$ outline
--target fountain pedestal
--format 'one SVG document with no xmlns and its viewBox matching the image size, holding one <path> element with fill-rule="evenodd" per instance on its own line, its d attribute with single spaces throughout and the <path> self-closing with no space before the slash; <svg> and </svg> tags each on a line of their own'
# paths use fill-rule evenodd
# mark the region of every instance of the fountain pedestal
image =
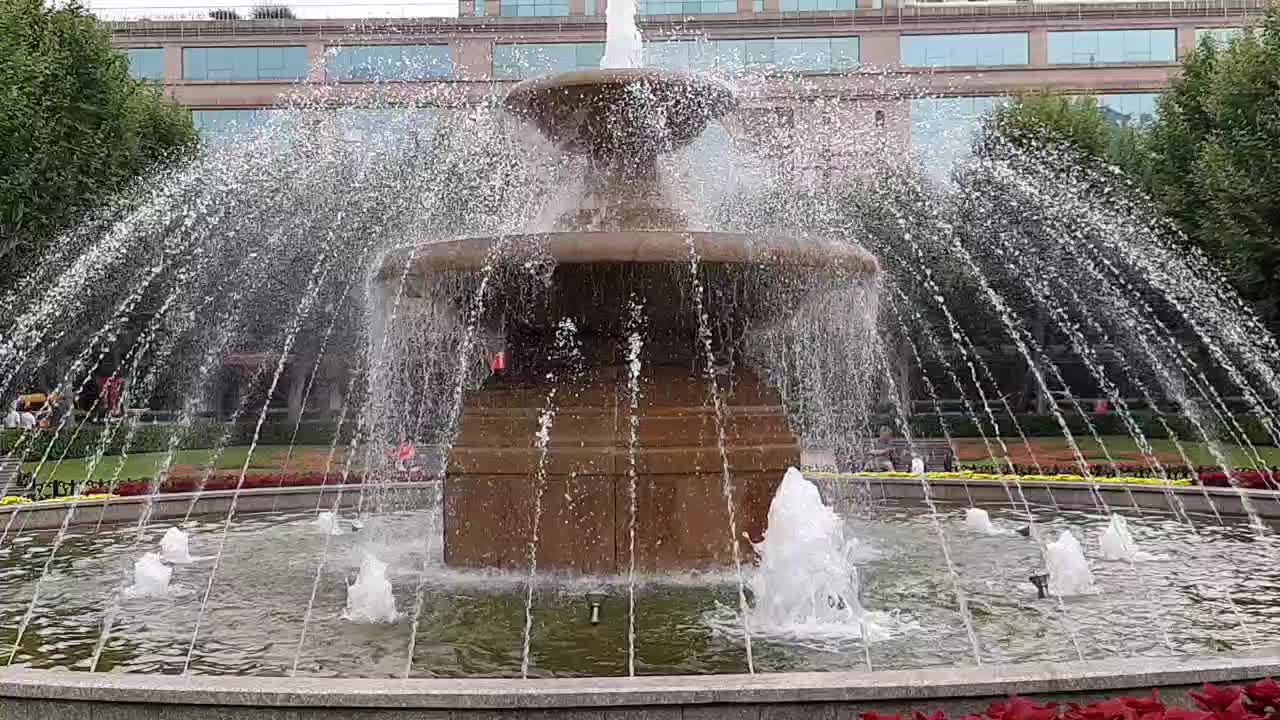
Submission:
<svg viewBox="0 0 1280 720">
<path fill-rule="evenodd" d="M 648 572 L 712 567 L 732 562 L 732 539 L 714 408 L 704 403 L 709 391 L 707 379 L 689 375 L 687 368 L 654 368 L 642 383 L 635 452 L 635 567 Z M 625 574 L 629 568 L 632 526 L 630 393 L 623 366 L 598 369 L 590 380 L 563 388 L 547 454 L 537 560 L 539 567 L 595 574 Z M 533 445 L 546 388 L 508 385 L 496 379 L 468 398 L 450 460 L 445 489 L 445 560 L 449 565 L 527 569 L 536 486 L 530 479 L 535 476 L 542 451 Z M 798 464 L 800 452 L 774 391 L 745 370 L 736 373 L 731 392 L 724 382 L 726 453 L 730 469 L 732 503 L 743 556 L 750 557 L 747 539 L 761 540 L 770 501 L 787 467 Z"/>
</svg>

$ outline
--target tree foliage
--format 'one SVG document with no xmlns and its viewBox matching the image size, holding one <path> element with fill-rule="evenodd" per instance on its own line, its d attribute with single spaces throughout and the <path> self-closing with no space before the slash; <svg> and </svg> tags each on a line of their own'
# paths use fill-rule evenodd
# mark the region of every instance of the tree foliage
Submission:
<svg viewBox="0 0 1280 720">
<path fill-rule="evenodd" d="M 1186 58 L 1182 75 L 1162 98 L 1158 116 L 1146 139 L 1150 168 L 1149 189 L 1181 227 L 1188 240 L 1224 265 L 1237 288 L 1273 326 L 1280 317 L 1280 300 L 1274 290 L 1280 278 L 1280 141 L 1280 10 L 1271 9 L 1259 33 L 1246 33 L 1223 49 L 1206 42 Z"/>
<path fill-rule="evenodd" d="M 40 0 L 5 0 L 0 7 L 0 282 L 12 277 L 59 232 L 77 221 L 84 212 L 120 190 L 152 166 L 195 144 L 196 136 L 188 113 L 162 97 L 159 88 L 129 78 L 126 57 L 112 46 L 109 30 L 77 4 L 50 7 Z"/>
</svg>

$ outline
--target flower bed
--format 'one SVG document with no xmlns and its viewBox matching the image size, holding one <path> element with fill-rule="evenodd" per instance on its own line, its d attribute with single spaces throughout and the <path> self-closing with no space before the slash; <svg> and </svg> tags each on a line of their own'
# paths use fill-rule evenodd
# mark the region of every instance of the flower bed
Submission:
<svg viewBox="0 0 1280 720">
<path fill-rule="evenodd" d="M 18 496 L 5 496 L 0 499 L 0 506 L 16 505 L 21 504 L 30 504 L 36 502 L 74 502 L 107 499 L 115 496 L 110 493 L 100 492 L 50 498 L 38 501 L 30 498 Z"/>
<path fill-rule="evenodd" d="M 986 482 L 1081 482 L 1103 484 L 1124 484 L 1185 486 L 1193 484 L 1190 480 L 1184 479 L 1132 476 L 1099 476 L 1087 477 L 1080 475 L 1065 474 L 1045 475 L 1023 475 L 988 473 L 969 471 L 936 471 L 923 473 L 926 479 L 937 480 L 956 480 Z M 880 478 L 919 478 L 918 474 L 906 472 L 867 471 L 854 473 L 853 477 Z M 812 475 L 823 476 L 823 472 Z"/>
<path fill-rule="evenodd" d="M 1280 684 L 1271 678 L 1246 685 L 1220 687 L 1206 684 L 1200 691 L 1189 692 L 1196 710 L 1166 705 L 1155 690 L 1147 697 L 1122 696 L 1085 705 L 1049 703 L 1043 704 L 1015 696 L 993 704 L 980 714 L 963 716 L 960 720 L 1280 720 Z M 941 710 L 928 715 L 917 710 L 910 716 L 882 714 L 874 712 L 861 713 L 860 720 L 948 720 Z"/>
<path fill-rule="evenodd" d="M 202 477 L 170 477 L 160 484 L 158 492 L 164 494 L 203 491 L 246 489 L 319 486 L 338 484 L 359 484 L 364 480 L 361 474 L 323 473 L 256 474 L 245 476 L 242 484 L 239 472 L 212 474 L 201 484 Z M 88 489 L 89 493 L 110 492 L 118 496 L 139 496 L 157 492 L 152 479 L 144 478 L 120 483 L 113 487 L 97 486 Z"/>
<path fill-rule="evenodd" d="M 1280 472 L 1273 470 L 1250 470 L 1246 471 L 1234 471 L 1231 476 L 1239 487 L 1262 490 L 1280 490 Z M 1231 485 L 1226 472 L 1218 471 L 1204 471 L 1199 474 L 1199 482 L 1205 486 L 1218 487 L 1227 487 Z"/>
</svg>

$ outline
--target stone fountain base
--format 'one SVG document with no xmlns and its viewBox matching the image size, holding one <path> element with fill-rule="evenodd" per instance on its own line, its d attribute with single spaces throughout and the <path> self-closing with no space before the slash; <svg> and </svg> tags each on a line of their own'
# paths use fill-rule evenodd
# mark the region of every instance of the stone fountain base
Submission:
<svg viewBox="0 0 1280 720">
<path fill-rule="evenodd" d="M 720 567 L 732 563 L 730 519 L 725 496 L 716 419 L 706 379 L 679 367 L 649 370 L 642 385 L 635 462 L 636 489 L 635 542 L 637 570 L 648 572 Z M 626 574 L 630 564 L 631 506 L 629 392 L 622 366 L 596 369 L 590 380 L 558 390 L 559 409 L 552 426 L 546 460 L 537 561 L 538 569 L 586 574 Z M 444 557 L 448 565 L 527 570 L 541 451 L 535 445 L 539 417 L 546 399 L 546 387 L 510 385 L 495 377 L 467 400 L 451 456 L 444 491 Z M 786 469 L 799 463 L 800 449 L 788 426 L 777 393 L 744 368 L 720 381 L 726 409 L 725 446 L 733 489 L 733 505 L 742 559 L 751 558 L 749 540 L 759 542 L 766 526 L 769 505 Z"/>
</svg>

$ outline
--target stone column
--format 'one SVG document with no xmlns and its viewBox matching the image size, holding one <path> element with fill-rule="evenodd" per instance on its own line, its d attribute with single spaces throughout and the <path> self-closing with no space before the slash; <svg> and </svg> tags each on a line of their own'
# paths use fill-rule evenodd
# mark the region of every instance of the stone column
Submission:
<svg viewBox="0 0 1280 720">
<path fill-rule="evenodd" d="M 1043 28 L 1034 28 L 1029 31 L 1028 43 L 1029 61 L 1030 66 L 1035 67 L 1043 67 L 1048 65 L 1048 31 Z"/>
<path fill-rule="evenodd" d="M 492 53 L 493 43 L 490 39 L 478 38 L 458 38 L 451 43 L 451 56 L 455 66 L 455 71 L 457 79 L 472 80 L 485 80 L 490 77 L 492 66 Z M 496 3 L 489 3 L 489 10 L 494 10 Z M 475 0 L 480 3 L 484 0 Z"/>
</svg>

